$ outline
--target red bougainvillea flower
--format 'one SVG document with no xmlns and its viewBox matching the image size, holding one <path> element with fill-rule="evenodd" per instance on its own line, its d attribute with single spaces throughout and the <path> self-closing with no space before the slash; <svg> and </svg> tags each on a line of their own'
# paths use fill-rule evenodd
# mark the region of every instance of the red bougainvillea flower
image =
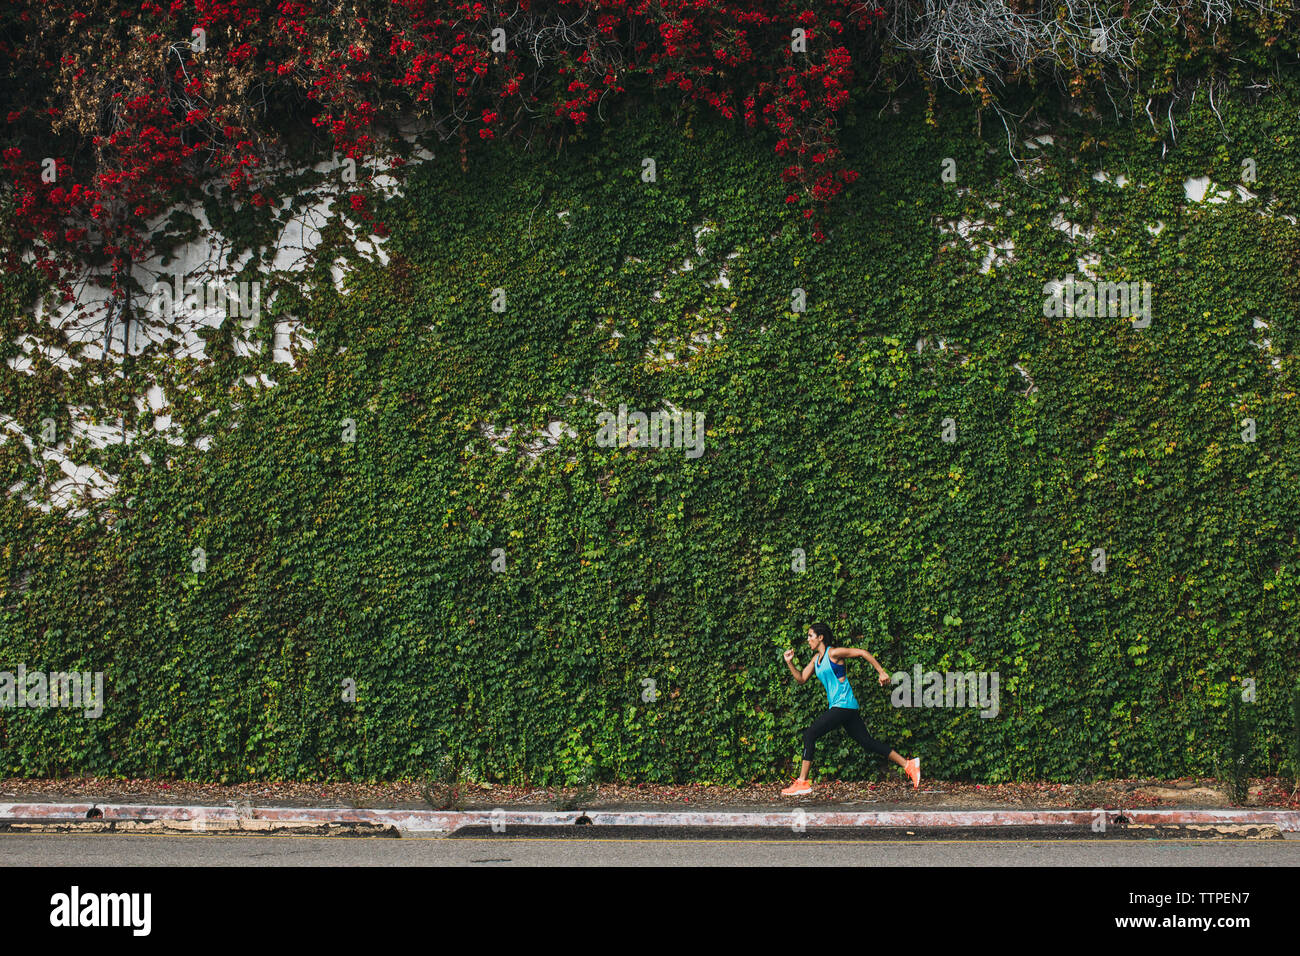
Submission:
<svg viewBox="0 0 1300 956">
<path fill-rule="evenodd" d="M 254 89 L 301 110 L 314 127 L 328 132 L 334 153 L 354 159 L 401 150 L 376 149 L 375 124 L 404 110 L 455 112 L 463 123 L 479 117 L 481 143 L 515 132 L 528 117 L 578 126 L 608 115 L 603 97 L 624 92 L 625 76 L 649 79 L 656 88 L 704 105 L 728 122 L 741 113 L 746 128 L 772 131 L 777 155 L 792 160 L 780 173 L 792 189 L 785 202 L 824 206 L 857 179 L 837 147 L 834 114 L 846 107 L 854 81 L 854 53 L 872 50 L 869 28 L 885 17 L 885 10 L 848 0 L 717 0 L 660 0 L 650 5 L 619 0 L 555 0 L 558 8 L 595 8 L 594 39 L 566 48 L 561 40 L 540 66 L 519 42 L 494 51 L 492 32 L 502 8 L 476 0 L 395 0 L 378 19 L 345 10 L 322 20 L 310 4 L 289 0 L 270 5 L 243 0 L 145 0 L 126 14 L 111 5 L 89 7 L 69 0 L 14 0 L 7 119 L 27 151 L 12 146 L 3 152 L 5 173 L 14 188 L 10 227 L 18 240 L 7 265 L 18 268 L 22 243 L 30 244 L 36 266 L 52 276 L 93 254 L 112 252 L 114 273 L 150 249 L 150 218 L 199 185 L 221 180 L 258 208 L 274 202 L 260 147 L 279 135 L 237 90 Z M 56 159 L 56 177 L 32 157 L 62 154 L 70 132 L 82 137 L 76 150 Z M 208 49 L 202 54 L 174 38 L 191 36 L 191 27 L 203 30 Z M 803 28 L 806 50 L 791 56 L 790 24 Z M 352 211 L 371 217 L 365 192 L 348 196 Z M 100 117 L 76 132 L 65 118 L 74 115 Z M 109 21 L 118 15 L 131 22 L 125 33 Z M 54 72 L 55 83 L 26 80 Z M 404 162 L 394 154 L 387 167 L 398 171 Z M 158 62 L 156 52 L 169 42 L 169 56 Z"/>
</svg>

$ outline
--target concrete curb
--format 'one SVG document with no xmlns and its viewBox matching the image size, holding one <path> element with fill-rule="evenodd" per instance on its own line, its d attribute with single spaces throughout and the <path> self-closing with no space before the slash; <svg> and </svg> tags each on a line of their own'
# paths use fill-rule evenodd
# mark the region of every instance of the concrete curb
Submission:
<svg viewBox="0 0 1300 956">
<path fill-rule="evenodd" d="M 1300 831 L 1300 811 L 1256 809 L 1148 809 L 916 811 L 825 811 L 800 808 L 752 812 L 734 811 L 471 810 L 455 811 L 384 810 L 345 808 L 315 808 L 43 803 L 0 803 L 0 821 L 164 820 L 187 824 L 194 829 L 266 830 L 329 824 L 369 824 L 394 827 L 406 831 L 450 833 L 466 827 L 569 826 L 585 824 L 604 827 L 735 827 L 788 829 L 793 825 L 840 828 L 1025 826 L 1040 827 L 1076 826 L 1089 829 L 1104 816 L 1106 826 L 1241 825 L 1274 825 L 1281 831 Z"/>
<path fill-rule="evenodd" d="M 179 820 L 132 818 L 58 820 L 29 818 L 7 820 L 0 817 L 0 833 L 15 834 L 33 834 L 46 833 L 78 834 L 95 833 L 165 835 L 180 833 L 234 834 L 267 833 L 321 837 L 347 836 L 352 837 L 401 837 L 401 831 L 393 826 L 364 823 L 343 823 L 299 824 L 257 820 L 211 821 L 203 819 Z"/>
</svg>

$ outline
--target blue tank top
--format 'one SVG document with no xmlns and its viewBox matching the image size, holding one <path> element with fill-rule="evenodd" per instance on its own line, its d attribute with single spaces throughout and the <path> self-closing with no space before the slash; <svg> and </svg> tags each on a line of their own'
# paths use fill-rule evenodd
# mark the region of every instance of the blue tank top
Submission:
<svg viewBox="0 0 1300 956">
<path fill-rule="evenodd" d="M 825 689 L 828 697 L 828 707 L 833 708 L 860 709 L 847 678 L 845 664 L 831 661 L 828 647 L 820 660 L 815 663 L 815 672 Z"/>
</svg>

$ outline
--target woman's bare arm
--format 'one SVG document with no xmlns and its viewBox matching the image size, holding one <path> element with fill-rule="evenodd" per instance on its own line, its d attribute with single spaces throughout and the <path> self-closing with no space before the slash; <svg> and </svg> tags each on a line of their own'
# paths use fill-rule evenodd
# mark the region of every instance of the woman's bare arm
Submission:
<svg viewBox="0 0 1300 956">
<path fill-rule="evenodd" d="M 788 667 L 795 679 L 797 683 L 802 684 L 808 680 L 815 666 L 815 658 L 808 663 L 801 673 L 793 662 L 794 650 L 789 650 L 784 653 L 783 657 Z"/>
<path fill-rule="evenodd" d="M 832 651 L 832 658 L 841 661 L 847 658 L 858 658 L 866 660 L 878 673 L 881 684 L 889 683 L 890 676 L 869 651 L 859 648 L 837 648 Z"/>
</svg>

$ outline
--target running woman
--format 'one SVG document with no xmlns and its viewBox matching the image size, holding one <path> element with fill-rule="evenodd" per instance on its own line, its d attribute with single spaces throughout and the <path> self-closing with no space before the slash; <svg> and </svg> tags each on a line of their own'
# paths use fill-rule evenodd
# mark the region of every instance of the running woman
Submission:
<svg viewBox="0 0 1300 956">
<path fill-rule="evenodd" d="M 805 683 L 814 671 L 825 688 L 828 699 L 828 709 L 804 733 L 803 761 L 798 778 L 787 788 L 782 791 L 782 795 L 796 795 L 811 792 L 812 788 L 807 779 L 817 740 L 834 728 L 842 726 L 856 742 L 869 751 L 884 756 L 904 769 L 916 789 L 920 781 L 920 757 L 908 760 L 870 736 L 860 717 L 859 706 L 847 677 L 844 661 L 850 658 L 863 658 L 878 671 L 880 685 L 889 684 L 890 676 L 869 652 L 862 649 L 830 647 L 831 633 L 827 625 L 815 623 L 807 630 L 807 642 L 815 657 L 800 673 L 793 662 L 795 651 L 791 649 L 784 651 L 784 660 L 798 684 Z"/>
</svg>

